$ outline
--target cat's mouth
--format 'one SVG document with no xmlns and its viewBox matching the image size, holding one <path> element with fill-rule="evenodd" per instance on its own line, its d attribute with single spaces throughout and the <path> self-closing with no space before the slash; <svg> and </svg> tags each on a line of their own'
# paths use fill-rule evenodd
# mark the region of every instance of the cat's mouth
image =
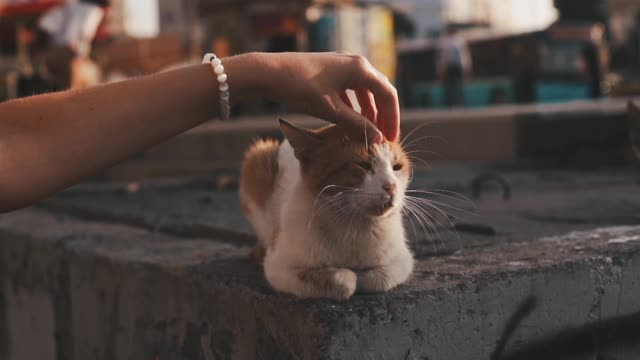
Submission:
<svg viewBox="0 0 640 360">
<path fill-rule="evenodd" d="M 391 199 L 384 201 L 377 205 L 371 206 L 369 210 L 370 215 L 375 216 L 383 216 L 389 213 L 389 212 L 394 206 L 393 201 L 394 200 Z"/>
</svg>

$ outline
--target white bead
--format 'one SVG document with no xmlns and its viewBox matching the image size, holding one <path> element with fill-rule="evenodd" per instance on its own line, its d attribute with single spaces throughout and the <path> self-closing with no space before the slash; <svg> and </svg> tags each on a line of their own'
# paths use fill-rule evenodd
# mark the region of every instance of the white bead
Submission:
<svg viewBox="0 0 640 360">
<path fill-rule="evenodd" d="M 227 75 L 225 74 L 219 74 L 217 78 L 218 82 L 223 83 L 227 81 Z"/>
<path fill-rule="evenodd" d="M 218 67 L 216 66 L 221 65 L 221 60 L 218 58 L 214 58 L 211 62 L 214 67 Z"/>
<path fill-rule="evenodd" d="M 229 85 L 226 83 L 221 83 L 219 86 L 219 90 L 222 91 L 227 91 L 229 89 Z"/>
<path fill-rule="evenodd" d="M 216 65 L 214 68 L 215 73 L 219 75 L 224 73 L 224 66 L 222 65 Z"/>
<path fill-rule="evenodd" d="M 210 63 L 215 57 L 215 55 L 210 53 L 208 54 L 206 54 L 203 59 L 203 63 Z"/>
<path fill-rule="evenodd" d="M 227 92 L 221 92 L 220 97 L 224 100 L 228 100 L 230 96 L 231 95 Z"/>
</svg>

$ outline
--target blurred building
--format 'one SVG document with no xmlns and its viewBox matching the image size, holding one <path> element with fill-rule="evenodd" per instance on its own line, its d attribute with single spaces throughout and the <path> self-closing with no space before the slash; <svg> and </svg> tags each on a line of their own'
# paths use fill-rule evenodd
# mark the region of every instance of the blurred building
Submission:
<svg viewBox="0 0 640 360">
<path fill-rule="evenodd" d="M 395 61 L 393 35 L 393 21 L 389 8 L 377 5 L 355 5 L 353 1 L 271 0 L 242 2 L 230 0 L 192 0 L 188 1 L 172 0 L 155 0 L 155 8 L 144 12 L 155 14 L 155 21 L 149 19 L 145 26 L 135 9 L 153 0 L 113 0 L 112 10 L 109 19 L 109 27 L 112 37 L 140 37 L 138 33 L 148 31 L 150 35 L 164 40 L 147 40 L 147 49 L 161 46 L 175 48 L 166 44 L 178 42 L 184 48 L 186 60 L 197 61 L 206 51 L 213 51 L 221 57 L 253 51 L 279 52 L 290 51 L 332 51 L 340 49 L 367 56 L 392 79 L 394 75 Z M 167 54 L 169 50 L 148 50 Z M 166 59 L 167 56 L 155 56 L 156 59 Z M 135 7 L 126 4 L 136 2 Z"/>
<path fill-rule="evenodd" d="M 557 17 L 557 13 L 554 7 L 553 0 L 448 0 L 445 6 L 445 17 L 448 22 L 457 23 L 468 23 L 485 24 L 489 27 L 497 30 L 514 33 L 531 31 L 543 29 L 551 24 Z"/>
<path fill-rule="evenodd" d="M 198 62 L 204 52 L 213 51 L 221 57 L 253 51 L 281 52 L 286 51 L 326 51 L 345 50 L 369 57 L 376 67 L 393 79 L 395 72 L 395 50 L 392 13 L 389 6 L 337 0 L 272 0 L 250 1 L 224 0 L 109 0 L 110 5 L 96 37 L 91 56 L 103 72 L 105 81 L 117 80 L 130 76 L 153 72 L 182 64 Z M 2 51 L 4 70 L 0 69 L 0 81 L 5 81 L 7 73 L 17 69 L 17 59 L 29 60 L 28 50 L 39 16 L 52 7 L 63 4 L 66 0 L 0 0 L 0 47 Z M 0 99 L 8 95 L 0 93 Z"/>
<path fill-rule="evenodd" d="M 618 45 L 625 44 L 633 39 L 630 38 L 630 30 L 636 25 L 637 17 L 640 12 L 640 1 L 636 0 L 609 0 L 610 8 L 610 20 L 611 40 L 613 45 Z"/>
<path fill-rule="evenodd" d="M 462 25 L 489 28 L 502 32 L 514 33 L 540 30 L 550 25 L 557 17 L 557 13 L 552 0 L 417 0 L 391 0 L 387 2 L 397 10 L 406 14 L 415 22 L 416 30 L 415 34 L 417 38 L 438 36 L 446 24 L 452 23 Z"/>
</svg>

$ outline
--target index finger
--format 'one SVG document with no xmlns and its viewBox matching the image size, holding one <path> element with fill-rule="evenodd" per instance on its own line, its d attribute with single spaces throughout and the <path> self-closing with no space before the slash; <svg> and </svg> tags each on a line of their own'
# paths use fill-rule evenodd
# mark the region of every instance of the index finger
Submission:
<svg viewBox="0 0 640 360">
<path fill-rule="evenodd" d="M 378 119 L 377 123 L 380 130 L 389 141 L 395 141 L 399 134 L 400 116 L 399 103 L 397 91 L 385 76 L 380 73 L 367 61 L 366 64 L 360 64 L 360 76 L 356 76 L 354 80 L 355 84 L 350 84 L 350 87 L 362 88 L 366 88 L 373 94 L 378 112 Z"/>
</svg>

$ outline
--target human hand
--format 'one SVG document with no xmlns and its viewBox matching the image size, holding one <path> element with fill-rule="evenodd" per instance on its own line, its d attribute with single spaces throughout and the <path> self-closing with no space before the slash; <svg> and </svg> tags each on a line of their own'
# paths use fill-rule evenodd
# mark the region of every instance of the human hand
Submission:
<svg viewBox="0 0 640 360">
<path fill-rule="evenodd" d="M 364 57 L 339 52 L 337 53 L 298 53 L 254 54 L 260 58 L 258 62 L 266 66 L 263 74 L 262 89 L 263 95 L 270 99 L 284 103 L 298 110 L 345 127 L 357 134 L 362 134 L 365 130 L 369 141 L 381 142 L 384 137 L 391 141 L 395 141 L 399 133 L 399 105 L 397 91 L 387 78 L 373 67 Z M 353 89 L 361 109 L 361 114 L 355 112 L 346 92 L 347 89 Z"/>
</svg>

